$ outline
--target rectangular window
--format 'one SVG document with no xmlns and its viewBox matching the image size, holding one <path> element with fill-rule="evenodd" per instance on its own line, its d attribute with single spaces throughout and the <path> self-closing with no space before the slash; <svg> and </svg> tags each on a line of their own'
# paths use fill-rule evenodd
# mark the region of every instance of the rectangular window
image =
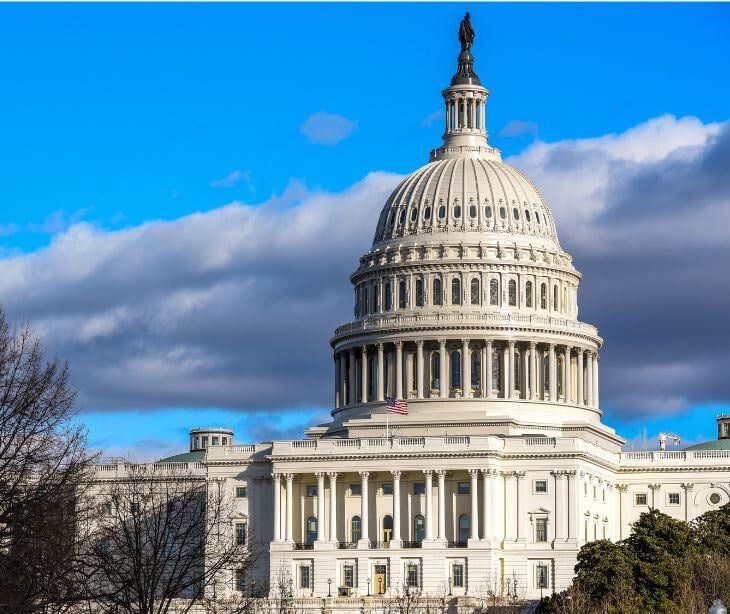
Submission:
<svg viewBox="0 0 730 614">
<path fill-rule="evenodd" d="M 354 566 L 350 564 L 345 564 L 342 569 L 343 573 L 343 577 L 342 581 L 344 586 L 351 588 L 354 588 Z"/>
<path fill-rule="evenodd" d="M 246 523 L 235 523 L 235 539 L 236 545 L 246 545 L 246 532 L 247 527 Z"/>
<path fill-rule="evenodd" d="M 213 436 L 211 442 L 211 443 L 213 446 L 217 446 L 219 442 L 219 437 L 217 436 Z"/>
<path fill-rule="evenodd" d="M 202 448 L 207 448 L 208 446 L 208 437 L 206 436 L 202 436 Z"/>
<path fill-rule="evenodd" d="M 406 569 L 406 580 L 407 586 L 412 587 L 419 587 L 419 569 L 418 564 L 414 563 L 408 563 Z"/>
<path fill-rule="evenodd" d="M 468 482 L 459 482 L 458 485 L 458 494 L 462 495 L 466 495 L 470 494 L 470 483 Z"/>
<path fill-rule="evenodd" d="M 318 493 L 317 491 L 318 487 L 317 485 L 307 485 L 306 488 L 306 496 L 309 497 L 316 497 Z"/>
<path fill-rule="evenodd" d="M 669 505 L 679 505 L 680 503 L 680 494 L 678 493 L 669 493 L 668 496 L 668 501 Z"/>
<path fill-rule="evenodd" d="M 638 506 L 647 505 L 647 494 L 645 493 L 636 493 L 635 496 L 635 504 Z"/>
<path fill-rule="evenodd" d="M 535 526 L 536 528 L 536 542 L 548 542 L 548 537 L 547 525 L 548 523 L 547 518 L 537 518 Z"/>
<path fill-rule="evenodd" d="M 227 437 L 222 437 L 221 440 L 222 445 L 226 446 L 228 444 L 228 440 Z"/>
<path fill-rule="evenodd" d="M 545 589 L 549 588 L 548 577 L 548 565 L 544 564 L 538 564 L 536 567 L 536 588 L 541 588 Z"/>
<path fill-rule="evenodd" d="M 548 492 L 548 485 L 546 480 L 536 480 L 534 483 L 534 492 L 537 494 L 543 494 Z"/>
<path fill-rule="evenodd" d="M 382 486 L 382 494 L 385 495 L 392 495 L 393 493 L 393 484 L 391 483 L 384 483 Z"/>
<path fill-rule="evenodd" d="M 299 568 L 299 587 L 303 589 L 307 589 L 311 588 L 311 567 L 308 565 L 301 565 Z"/>
<path fill-rule="evenodd" d="M 247 487 L 243 486 L 238 486 L 235 491 L 236 497 L 237 498 L 246 498 L 247 496 Z"/>
<path fill-rule="evenodd" d="M 425 493 L 425 482 L 417 482 L 413 484 L 413 494 L 416 495 L 424 495 Z"/>
<path fill-rule="evenodd" d="M 241 569 L 236 571 L 235 582 L 236 590 L 241 592 L 245 591 L 246 587 L 245 574 L 245 570 Z"/>
<path fill-rule="evenodd" d="M 464 587 L 464 565 L 461 563 L 454 563 L 452 566 L 452 587 Z"/>
<path fill-rule="evenodd" d="M 354 484 L 350 485 L 350 492 L 351 496 L 361 496 L 362 492 L 362 485 L 360 484 Z"/>
</svg>

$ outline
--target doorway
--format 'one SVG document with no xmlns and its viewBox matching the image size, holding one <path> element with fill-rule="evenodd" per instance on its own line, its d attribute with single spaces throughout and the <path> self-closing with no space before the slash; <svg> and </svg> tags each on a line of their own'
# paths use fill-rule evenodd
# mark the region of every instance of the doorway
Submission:
<svg viewBox="0 0 730 614">
<path fill-rule="evenodd" d="M 381 595 L 385 593 L 387 586 L 387 565 L 374 565 L 374 593 L 377 595 Z"/>
</svg>

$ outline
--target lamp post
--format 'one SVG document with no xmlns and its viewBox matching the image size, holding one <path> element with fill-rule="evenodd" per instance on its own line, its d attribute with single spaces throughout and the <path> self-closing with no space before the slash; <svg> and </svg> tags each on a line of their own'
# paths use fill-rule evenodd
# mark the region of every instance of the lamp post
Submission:
<svg viewBox="0 0 730 614">
<path fill-rule="evenodd" d="M 367 583 L 367 595 L 369 598 L 370 594 L 370 586 L 371 580 L 368 576 Z"/>
<path fill-rule="evenodd" d="M 331 587 L 332 579 L 330 578 L 329 577 L 327 581 L 328 585 L 328 598 L 331 598 Z"/>
<path fill-rule="evenodd" d="M 449 577 L 449 589 L 448 596 L 452 596 L 452 588 L 453 582 L 451 577 Z"/>
</svg>

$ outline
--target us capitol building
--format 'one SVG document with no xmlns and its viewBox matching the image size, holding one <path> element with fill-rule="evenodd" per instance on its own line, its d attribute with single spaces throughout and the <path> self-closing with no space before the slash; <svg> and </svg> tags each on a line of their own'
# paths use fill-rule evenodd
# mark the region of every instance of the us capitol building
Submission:
<svg viewBox="0 0 730 614">
<path fill-rule="evenodd" d="M 289 574 L 295 597 L 308 604 L 331 594 L 330 611 L 347 610 L 356 599 L 387 595 L 408 585 L 428 595 L 456 598 L 513 591 L 532 599 L 569 586 L 580 547 L 591 539 L 625 539 L 638 515 L 652 507 L 687 521 L 730 500 L 730 415 L 718 418 L 718 440 L 678 451 L 621 452 L 625 440 L 600 421 L 600 338 L 596 326 L 580 321 L 578 294 L 581 275 L 561 246 L 550 207 L 527 177 L 502 161 L 499 150 L 488 144 L 485 109 L 489 92 L 476 74 L 471 50 L 474 34 L 467 15 L 460 28 L 461 49 L 457 70 L 444 91 L 444 144 L 430 152 L 429 162 L 405 178 L 382 206 L 371 249 L 362 256 L 350 278 L 354 288 L 354 319 L 336 329 L 332 338 L 334 405 L 329 423 L 311 427 L 303 439 L 234 446 L 232 432 L 224 429 L 193 429 L 189 452 L 159 462 L 188 464 L 212 479 L 224 479 L 251 540 L 265 545 L 250 580 L 273 590 L 282 573 Z M 386 414 L 387 397 L 407 400 L 408 415 Z"/>
</svg>

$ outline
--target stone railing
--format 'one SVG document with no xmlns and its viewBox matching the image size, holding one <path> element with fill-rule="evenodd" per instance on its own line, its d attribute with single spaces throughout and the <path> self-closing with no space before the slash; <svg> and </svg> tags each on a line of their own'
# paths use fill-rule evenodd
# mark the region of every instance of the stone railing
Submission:
<svg viewBox="0 0 730 614">
<path fill-rule="evenodd" d="M 143 470 L 150 476 L 178 475 L 182 474 L 198 476 L 206 476 L 206 466 L 201 462 L 160 462 L 158 463 L 141 464 L 127 463 L 105 463 L 94 466 L 96 477 L 104 479 L 128 477 L 135 469 Z"/>
<path fill-rule="evenodd" d="M 730 450 L 682 450 L 678 451 L 649 451 L 627 452 L 621 453 L 620 458 L 621 464 L 629 466 L 646 465 L 659 463 L 664 464 L 670 464 L 678 462 L 684 462 L 705 461 L 719 459 L 727 459 L 730 463 Z"/>
</svg>

